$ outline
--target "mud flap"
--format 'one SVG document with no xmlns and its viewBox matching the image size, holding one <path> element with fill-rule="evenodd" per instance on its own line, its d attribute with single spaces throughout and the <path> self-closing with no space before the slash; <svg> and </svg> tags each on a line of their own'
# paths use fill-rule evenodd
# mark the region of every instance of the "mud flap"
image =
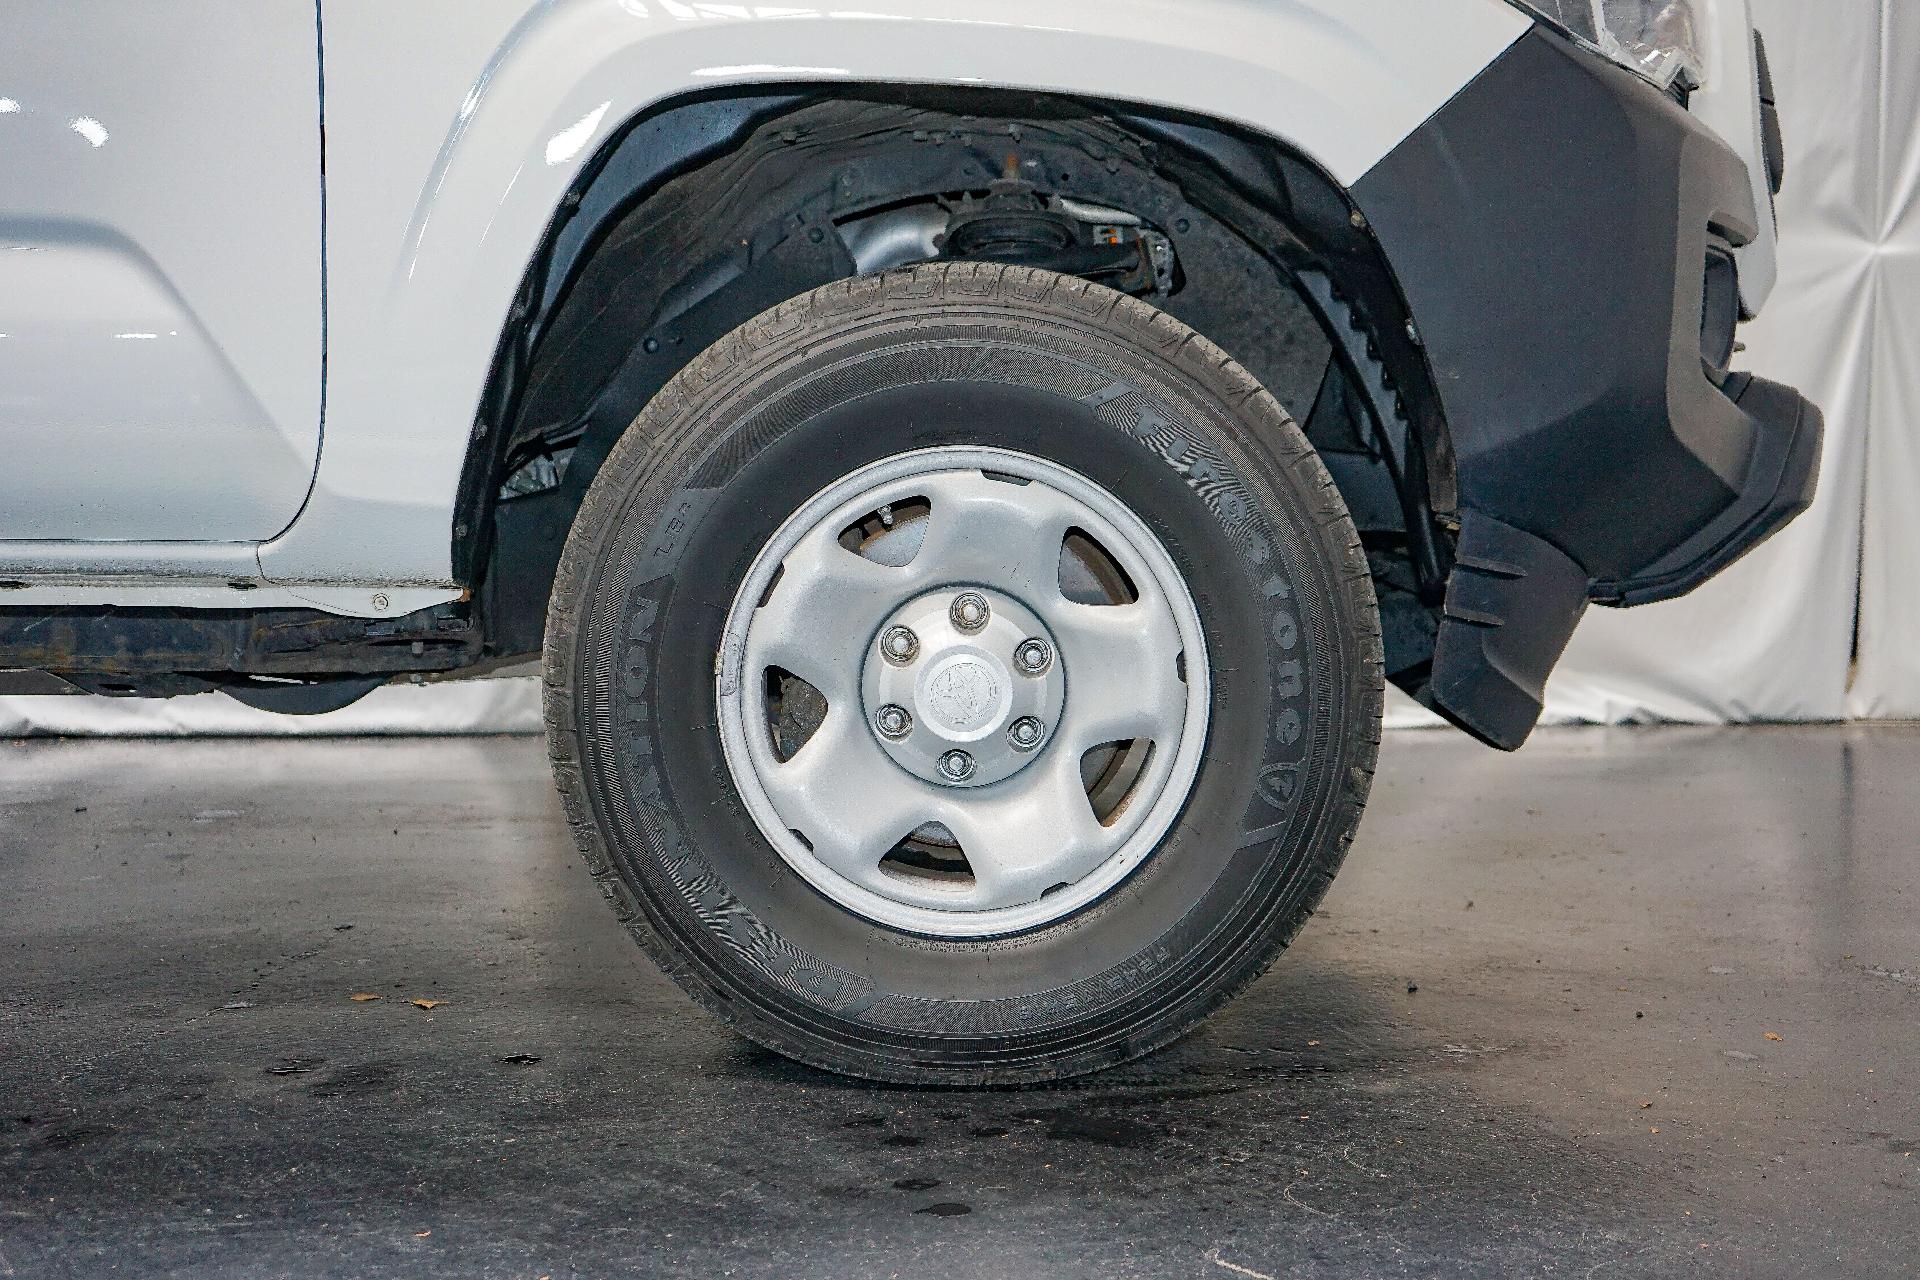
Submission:
<svg viewBox="0 0 1920 1280">
<path fill-rule="evenodd" d="M 1417 695 L 1422 703 L 1489 746 L 1511 751 L 1523 745 L 1541 714 L 1545 681 L 1562 654 L 1587 604 L 1588 576 L 1578 565 L 1551 544 L 1477 512 L 1464 512 L 1455 562 L 1447 587 L 1429 684 Z"/>
</svg>

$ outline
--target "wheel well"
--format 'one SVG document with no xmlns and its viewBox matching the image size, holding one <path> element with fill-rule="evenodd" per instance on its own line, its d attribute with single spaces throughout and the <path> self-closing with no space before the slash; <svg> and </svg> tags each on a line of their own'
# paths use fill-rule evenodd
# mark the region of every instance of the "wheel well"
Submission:
<svg viewBox="0 0 1920 1280">
<path fill-rule="evenodd" d="M 644 114 L 608 142 L 561 205 L 516 297 L 473 432 L 454 531 L 455 570 L 478 593 L 489 655 L 500 659 L 538 651 L 553 571 L 574 513 L 605 453 L 656 390 L 712 341 L 759 312 L 821 284 L 879 266 L 936 255 L 1022 261 L 1101 279 L 1143 295 L 1217 342 L 1277 396 L 1325 458 L 1369 547 L 1387 633 L 1389 674 L 1408 689 L 1423 682 L 1455 524 L 1452 455 L 1432 380 L 1389 267 L 1342 188 L 1309 161 L 1279 143 L 1212 121 L 1093 101 L 992 90 L 838 86 L 695 95 Z M 1010 233 L 1004 218 L 970 239 L 957 233 L 959 216 L 994 212 L 994 193 L 1022 202 Z M 1127 247 L 1138 248 L 1139 269 L 1128 274 Z M 1075 244 L 1041 244 L 1045 232 Z"/>
</svg>

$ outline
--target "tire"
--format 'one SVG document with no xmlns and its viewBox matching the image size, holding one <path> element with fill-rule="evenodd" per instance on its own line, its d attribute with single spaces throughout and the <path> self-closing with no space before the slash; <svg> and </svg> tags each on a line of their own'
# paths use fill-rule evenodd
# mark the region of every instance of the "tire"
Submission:
<svg viewBox="0 0 1920 1280">
<path fill-rule="evenodd" d="M 639 944 L 702 1005 L 748 1038 L 799 1061 L 872 1080 L 968 1085 L 1059 1079 L 1121 1063 L 1173 1041 L 1265 971 L 1328 889 L 1355 831 L 1375 767 L 1382 702 L 1380 633 L 1368 568 L 1356 531 L 1324 466 L 1276 401 L 1219 349 L 1161 311 L 1084 281 L 1029 269 L 952 263 L 838 282 L 778 306 L 723 338 L 678 375 L 628 429 L 594 480 L 569 536 L 553 592 L 545 650 L 546 712 L 556 781 L 591 872 Z M 874 867 L 887 821 L 930 816 Z M 833 523 L 874 495 L 911 491 L 931 499 L 893 497 L 841 533 Z M 873 703 L 889 697 L 913 724 L 895 741 Z M 1064 783 L 1089 771 L 1095 831 Z M 967 732 L 970 778 L 956 783 L 944 770 Z M 1134 745 L 1076 751 L 1112 724 Z M 1039 648 L 1008 648 L 1029 629 L 1052 637 L 1044 671 Z M 1047 737 L 1037 749 L 1017 744 L 1023 710 Z M 1035 895 L 1034 885 L 1065 863 L 1071 876 Z M 1104 817 L 1105 789 L 1131 787 Z M 1058 541 L 1069 517 L 1084 541 Z"/>
</svg>

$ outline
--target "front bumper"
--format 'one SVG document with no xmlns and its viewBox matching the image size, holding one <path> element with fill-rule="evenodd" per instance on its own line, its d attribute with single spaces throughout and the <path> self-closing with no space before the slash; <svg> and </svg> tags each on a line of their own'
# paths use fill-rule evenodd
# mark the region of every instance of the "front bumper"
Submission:
<svg viewBox="0 0 1920 1280">
<path fill-rule="evenodd" d="M 1628 605 L 1677 596 L 1717 572 L 1803 510 L 1811 498 L 1822 428 L 1820 411 L 1789 388 L 1726 372 L 1713 333 L 1725 341 L 1733 318 L 1710 316 L 1709 261 L 1754 240 L 1762 217 L 1745 164 L 1717 135 L 1643 80 L 1536 27 L 1352 189 L 1392 265 L 1425 349 L 1449 426 L 1463 524 L 1429 681 L 1419 697 L 1494 746 L 1517 747 L 1537 720 L 1545 681 L 1588 601 Z"/>
<path fill-rule="evenodd" d="M 1723 390 L 1743 416 L 1754 442 L 1742 487 L 1735 499 L 1685 541 L 1623 581 L 1596 580 L 1589 585 L 1589 595 L 1598 603 L 1629 607 L 1669 599 L 1687 593 L 1773 534 L 1811 505 L 1816 485 L 1824 426 L 1822 411 L 1792 388 L 1743 374 L 1731 376 Z"/>
</svg>

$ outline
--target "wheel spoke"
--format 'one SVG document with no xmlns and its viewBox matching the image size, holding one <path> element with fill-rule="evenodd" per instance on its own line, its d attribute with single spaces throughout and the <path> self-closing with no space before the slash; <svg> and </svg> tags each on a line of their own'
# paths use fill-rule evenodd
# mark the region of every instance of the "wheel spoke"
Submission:
<svg viewBox="0 0 1920 1280">
<path fill-rule="evenodd" d="M 910 568 L 920 586 L 929 587 L 948 582 L 975 582 L 1005 590 L 1040 607 L 1059 597 L 1059 558 L 1065 535 L 1083 515 L 1079 506 L 1059 492 L 1037 482 L 1023 485 L 990 479 L 976 470 L 945 473 L 925 487 L 931 507 L 927 532 Z"/>
<path fill-rule="evenodd" d="M 966 906 L 975 911 L 1031 903 L 1055 885 L 1071 884 L 1101 865 L 1111 854 L 1119 839 L 1095 818 L 1081 778 L 1077 757 L 1057 752 L 1007 784 L 999 794 L 977 794 L 944 806 L 944 821 L 959 842 L 977 882 Z"/>
<path fill-rule="evenodd" d="M 1166 748 L 1177 739 L 1185 719 L 1187 687 L 1179 677 L 1180 634 L 1170 613 L 1144 596 L 1138 603 L 1120 606 L 1065 605 L 1055 611 L 1053 626 L 1067 664 L 1066 713 L 1055 740 L 1055 749 L 1067 748 L 1075 756 L 1108 742 L 1144 737 Z"/>
<path fill-rule="evenodd" d="M 879 752 L 856 709 L 830 708 L 818 729 L 792 758 L 762 771 L 767 793 L 783 821 L 810 841 L 814 856 L 836 872 L 868 888 L 881 888 L 879 864 L 894 846 L 930 817 L 934 807 L 925 785 L 908 776 Z"/>
<path fill-rule="evenodd" d="M 756 612 L 748 634 L 745 673 L 753 681 L 769 666 L 778 666 L 810 682 L 831 704 L 857 704 L 861 665 L 867 645 L 887 608 L 898 599 L 905 572 L 864 558 L 842 547 L 829 529 L 810 532 L 785 558 L 781 575 L 768 599 Z"/>
</svg>

